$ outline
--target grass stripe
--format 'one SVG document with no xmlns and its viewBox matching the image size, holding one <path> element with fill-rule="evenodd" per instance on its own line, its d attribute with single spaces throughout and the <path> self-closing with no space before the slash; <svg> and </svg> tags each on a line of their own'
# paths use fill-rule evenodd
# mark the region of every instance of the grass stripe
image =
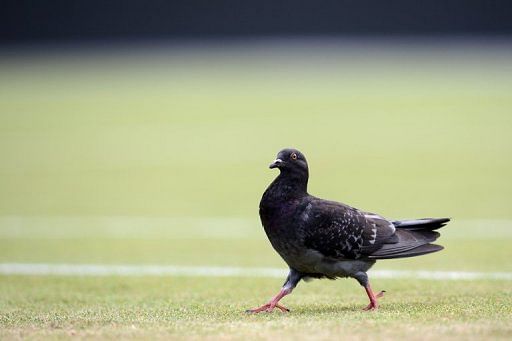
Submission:
<svg viewBox="0 0 512 341">
<path fill-rule="evenodd" d="M 208 217 L 199 218 L 191 217 L 174 217 L 114 216 L 65 216 L 48 217 L 0 216 L 0 239 L 94 239 L 98 238 L 107 239 L 181 239 L 200 238 L 217 239 L 266 239 L 258 218 Z M 442 239 L 512 239 L 512 220 L 502 219 L 454 219 L 449 225 L 441 230 Z"/>
<path fill-rule="evenodd" d="M 0 268 L 0 275 L 53 275 L 78 276 L 172 276 L 230 277 L 255 277 L 284 278 L 288 272 L 284 269 L 276 268 L 225 267 L 191 266 L 131 265 L 106 265 L 84 264 L 49 264 L 27 263 L 1 263 Z M 391 279 L 402 279 L 406 278 L 432 280 L 512 280 L 512 273 L 506 272 L 476 272 L 454 271 L 428 271 L 424 270 L 412 271 L 390 270 L 376 270 L 369 273 L 372 278 Z"/>
</svg>

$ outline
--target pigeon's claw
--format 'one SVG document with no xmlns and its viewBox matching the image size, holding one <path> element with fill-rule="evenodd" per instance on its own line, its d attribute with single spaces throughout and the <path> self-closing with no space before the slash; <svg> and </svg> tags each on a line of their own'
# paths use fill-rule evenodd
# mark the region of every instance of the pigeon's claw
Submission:
<svg viewBox="0 0 512 341">
<path fill-rule="evenodd" d="M 277 304 L 274 306 L 281 310 L 281 312 L 285 313 L 290 312 L 290 310 L 284 306 L 279 304 Z M 271 309 L 270 311 L 272 311 Z"/>
</svg>

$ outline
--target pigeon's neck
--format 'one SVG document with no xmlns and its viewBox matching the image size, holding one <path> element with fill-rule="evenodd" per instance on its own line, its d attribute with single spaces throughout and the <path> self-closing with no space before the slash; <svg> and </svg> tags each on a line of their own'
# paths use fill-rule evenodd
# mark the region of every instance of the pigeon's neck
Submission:
<svg viewBox="0 0 512 341">
<path fill-rule="evenodd" d="M 275 202 L 276 203 L 300 198 L 307 195 L 307 191 L 308 177 L 303 174 L 298 174 L 288 173 L 282 172 L 271 184 L 266 191 L 263 196 L 263 200 L 269 203 Z"/>
</svg>

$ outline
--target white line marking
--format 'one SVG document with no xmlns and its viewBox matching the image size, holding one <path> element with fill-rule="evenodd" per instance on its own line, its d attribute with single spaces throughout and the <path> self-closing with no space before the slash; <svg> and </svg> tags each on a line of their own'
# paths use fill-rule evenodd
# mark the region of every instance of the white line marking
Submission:
<svg viewBox="0 0 512 341">
<path fill-rule="evenodd" d="M 223 267 L 188 266 L 142 265 L 105 265 L 83 264 L 59 264 L 15 263 L 0 263 L 0 275 L 52 275 L 75 276 L 148 276 L 190 276 L 213 277 L 249 277 L 286 278 L 287 270 L 280 268 Z M 376 270 L 369 273 L 371 278 L 388 279 L 403 279 L 448 280 L 512 280 L 512 272 L 475 272 L 453 271 L 428 271 Z"/>
</svg>

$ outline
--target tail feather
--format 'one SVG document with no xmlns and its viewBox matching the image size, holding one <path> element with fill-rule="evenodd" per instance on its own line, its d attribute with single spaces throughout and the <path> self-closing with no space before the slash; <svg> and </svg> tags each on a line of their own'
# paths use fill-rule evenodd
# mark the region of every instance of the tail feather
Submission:
<svg viewBox="0 0 512 341">
<path fill-rule="evenodd" d="M 393 223 L 397 229 L 394 235 L 379 249 L 371 253 L 368 257 L 374 259 L 383 259 L 413 257 L 439 251 L 443 249 L 441 245 L 431 244 L 441 235 L 435 231 L 445 225 L 451 219 L 447 218 L 435 219 L 428 218 L 424 219 L 408 220 L 397 221 Z"/>
<path fill-rule="evenodd" d="M 391 222 L 397 228 L 402 228 L 410 230 L 435 230 L 440 228 L 446 225 L 450 220 L 450 218 L 421 218 L 423 219 L 400 220 Z"/>
<path fill-rule="evenodd" d="M 435 244 L 425 244 L 410 250 L 402 252 L 387 255 L 375 256 L 370 256 L 370 258 L 375 259 L 385 259 L 402 258 L 413 257 L 427 254 L 443 250 L 444 248 L 443 246 Z"/>
</svg>

